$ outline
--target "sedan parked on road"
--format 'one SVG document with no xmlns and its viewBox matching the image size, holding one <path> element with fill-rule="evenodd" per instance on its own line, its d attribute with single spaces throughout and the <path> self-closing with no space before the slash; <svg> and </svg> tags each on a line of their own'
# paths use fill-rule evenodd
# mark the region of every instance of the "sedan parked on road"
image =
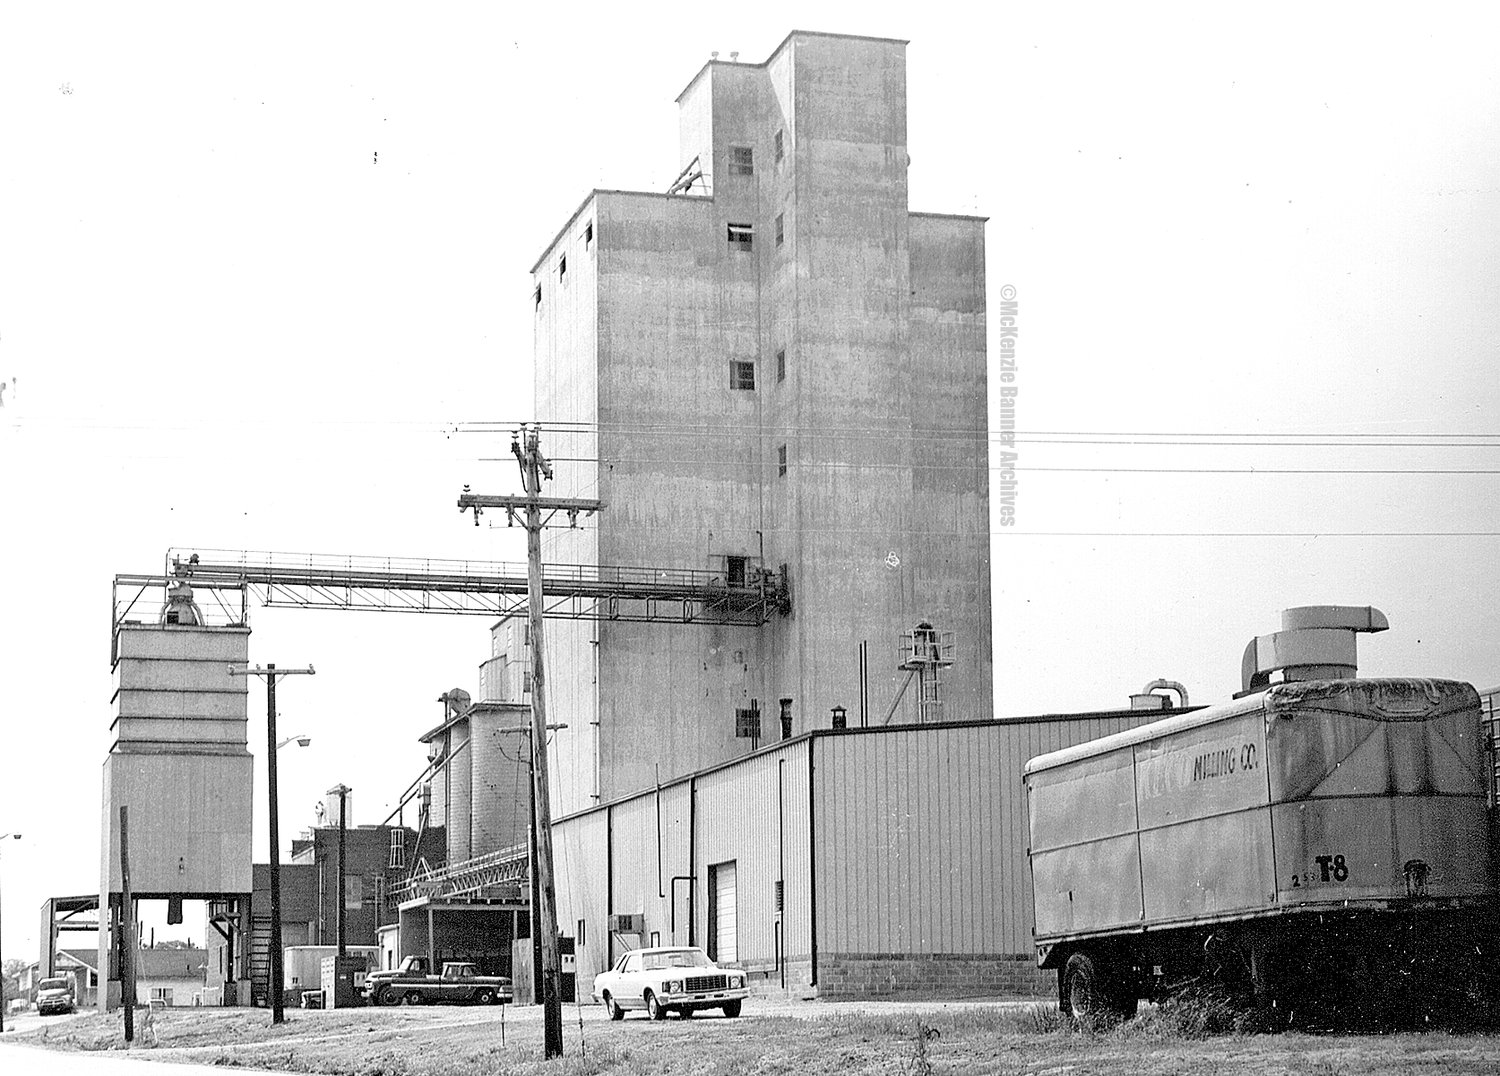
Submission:
<svg viewBox="0 0 1500 1076">
<path fill-rule="evenodd" d="M 612 969 L 598 975 L 594 980 L 593 997 L 604 1005 L 612 1020 L 621 1020 L 628 1009 L 644 1009 L 653 1020 L 664 1019 L 669 1011 L 685 1017 L 696 1011 L 717 1008 L 722 1010 L 726 1017 L 737 1017 L 747 993 L 745 971 L 718 968 L 699 947 L 661 947 L 636 950 L 623 954 Z"/>
</svg>

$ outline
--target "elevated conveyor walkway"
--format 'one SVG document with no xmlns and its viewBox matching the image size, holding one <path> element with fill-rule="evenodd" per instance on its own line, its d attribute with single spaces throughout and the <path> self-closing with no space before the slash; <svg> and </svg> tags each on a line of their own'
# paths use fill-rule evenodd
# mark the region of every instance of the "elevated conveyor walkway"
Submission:
<svg viewBox="0 0 1500 1076">
<path fill-rule="evenodd" d="M 173 550 L 161 575 L 116 575 L 114 587 L 114 629 L 127 620 L 154 621 L 159 614 L 161 594 L 175 583 L 189 583 L 209 623 L 244 623 L 249 597 L 269 606 L 500 616 L 517 615 L 526 611 L 527 571 L 525 563 L 213 550 Z M 565 619 L 656 623 L 761 624 L 790 611 L 790 593 L 785 571 L 767 571 L 752 565 L 736 580 L 715 571 L 670 568 L 552 565 L 543 568 L 544 616 Z"/>
</svg>

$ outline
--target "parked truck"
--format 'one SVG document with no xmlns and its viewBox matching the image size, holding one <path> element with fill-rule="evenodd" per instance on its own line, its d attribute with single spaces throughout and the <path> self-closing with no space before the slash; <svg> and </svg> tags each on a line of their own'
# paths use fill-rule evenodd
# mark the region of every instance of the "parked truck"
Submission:
<svg viewBox="0 0 1500 1076">
<path fill-rule="evenodd" d="M 1140 998 L 1159 999 L 1184 986 L 1209 983 L 1244 998 L 1275 1019 L 1357 1024 L 1356 1015 L 1396 1023 L 1459 1012 L 1474 1016 L 1495 1005 L 1499 916 L 1489 804 L 1491 766 L 1477 693 L 1466 683 L 1432 679 L 1306 679 L 1266 686 L 1246 668 L 1250 691 L 1236 701 L 1172 716 L 1105 738 L 1036 757 L 1026 765 L 1037 962 L 1058 972 L 1058 1005 L 1079 1020 L 1133 1015 Z"/>
<path fill-rule="evenodd" d="M 470 962 L 444 962 L 441 975 L 432 974 L 428 958 L 420 956 L 408 956 L 396 970 L 371 972 L 364 981 L 367 1000 L 374 1005 L 459 1004 L 503 1004 L 512 1001 L 512 983 L 508 977 L 480 975 L 476 965 Z"/>
</svg>

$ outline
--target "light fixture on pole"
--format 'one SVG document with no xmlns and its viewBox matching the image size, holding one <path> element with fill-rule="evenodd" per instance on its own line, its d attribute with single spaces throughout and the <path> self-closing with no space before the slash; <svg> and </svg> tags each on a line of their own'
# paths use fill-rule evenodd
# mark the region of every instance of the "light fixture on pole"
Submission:
<svg viewBox="0 0 1500 1076">
<path fill-rule="evenodd" d="M 295 735 L 282 738 L 276 745 L 277 750 L 296 740 L 295 741 L 299 747 L 308 747 L 312 739 L 307 735 Z"/>
</svg>

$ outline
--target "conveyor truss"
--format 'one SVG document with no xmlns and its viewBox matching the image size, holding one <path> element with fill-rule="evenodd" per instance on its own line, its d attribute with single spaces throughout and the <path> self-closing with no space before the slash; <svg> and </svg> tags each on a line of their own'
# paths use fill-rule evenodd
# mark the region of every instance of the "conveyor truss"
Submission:
<svg viewBox="0 0 1500 1076">
<path fill-rule="evenodd" d="M 251 598 L 265 606 L 473 615 L 501 618 L 526 613 L 527 569 L 525 563 L 245 551 L 170 549 L 160 575 L 120 574 L 114 578 L 112 644 L 123 624 L 158 621 L 166 593 L 173 587 L 188 584 L 207 624 L 245 624 Z M 786 568 L 769 571 L 752 564 L 741 578 L 710 570 L 553 564 L 543 567 L 544 616 L 558 619 L 712 625 L 759 625 L 790 612 L 791 600 Z"/>
</svg>

